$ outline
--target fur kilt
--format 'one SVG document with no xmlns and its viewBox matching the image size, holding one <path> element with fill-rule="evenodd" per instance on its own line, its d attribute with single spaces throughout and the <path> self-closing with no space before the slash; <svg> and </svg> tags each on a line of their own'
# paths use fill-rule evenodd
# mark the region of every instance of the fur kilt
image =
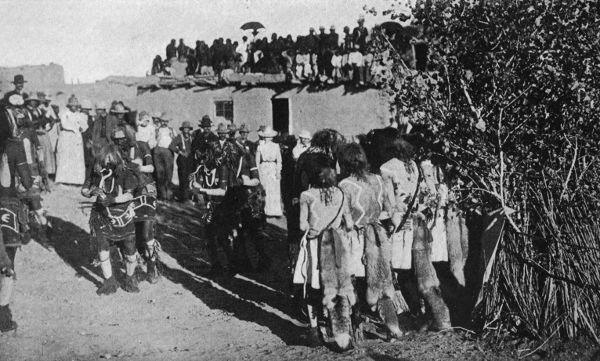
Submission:
<svg viewBox="0 0 600 361">
<path fill-rule="evenodd" d="M 132 203 L 134 212 L 134 222 L 150 221 L 154 221 L 156 217 L 156 188 L 155 183 L 150 183 L 145 185 L 139 195 L 133 199 L 131 203 Z"/>
<path fill-rule="evenodd" d="M 22 239 L 28 229 L 28 223 L 29 219 L 28 214 L 28 210 L 21 201 L 21 200 L 15 197 L 16 198 L 0 198 L 0 228 L 2 232 L 5 247 L 18 247 L 24 244 Z"/>
<path fill-rule="evenodd" d="M 115 205 L 109 207 L 105 207 L 99 204 L 94 204 L 91 210 L 89 223 L 92 236 L 97 237 L 103 237 L 114 241 L 118 241 L 135 237 L 135 226 L 133 221 L 135 216 L 133 201 Z"/>
</svg>

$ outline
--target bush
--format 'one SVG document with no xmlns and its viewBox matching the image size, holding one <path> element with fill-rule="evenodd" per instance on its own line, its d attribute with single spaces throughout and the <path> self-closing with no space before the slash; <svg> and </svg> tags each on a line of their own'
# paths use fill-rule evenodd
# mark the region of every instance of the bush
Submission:
<svg viewBox="0 0 600 361">
<path fill-rule="evenodd" d="M 454 186 L 464 207 L 480 213 L 498 208 L 514 210 L 505 229 L 489 285 L 485 292 L 484 317 L 487 325 L 501 331 L 510 330 L 542 339 L 557 334 L 568 337 L 587 335 L 599 343 L 600 313 L 597 309 L 600 291 L 600 227 L 597 222 L 600 217 L 600 166 L 598 159 L 600 140 L 598 108 L 600 97 L 600 4 L 592 0 L 555 0 L 459 1 L 442 0 L 438 1 L 418 1 L 413 13 L 417 24 L 422 27 L 422 38 L 429 43 L 429 72 L 418 72 L 407 68 L 382 33 L 375 37 L 381 58 L 390 53 L 395 60 L 383 88 L 393 99 L 392 106 L 401 114 L 408 116 L 424 134 L 434 134 L 436 146 L 427 150 L 442 158 L 455 173 Z"/>
</svg>

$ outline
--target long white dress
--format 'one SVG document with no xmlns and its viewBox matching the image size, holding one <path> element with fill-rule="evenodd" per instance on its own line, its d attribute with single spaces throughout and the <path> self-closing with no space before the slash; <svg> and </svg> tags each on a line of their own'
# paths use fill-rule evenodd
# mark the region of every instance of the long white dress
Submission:
<svg viewBox="0 0 600 361">
<path fill-rule="evenodd" d="M 85 182 L 85 167 L 83 142 L 81 132 L 87 130 L 88 127 L 86 117 L 81 113 L 75 113 L 67 109 L 61 116 L 61 125 L 63 130 L 61 131 L 58 139 L 56 156 L 57 160 L 56 183 L 61 183 L 81 185 Z"/>
<path fill-rule="evenodd" d="M 266 193 L 265 202 L 265 214 L 268 216 L 278 217 L 283 215 L 281 204 L 280 176 L 282 167 L 282 160 L 281 151 L 279 145 L 271 141 L 268 141 L 258 146 L 256 154 L 256 162 L 258 169 L 260 181 L 264 188 Z"/>
</svg>

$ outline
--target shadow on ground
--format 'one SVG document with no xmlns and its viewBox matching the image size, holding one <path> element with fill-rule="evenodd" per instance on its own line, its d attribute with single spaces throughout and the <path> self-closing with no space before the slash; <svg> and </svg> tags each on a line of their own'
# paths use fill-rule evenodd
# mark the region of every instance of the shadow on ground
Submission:
<svg viewBox="0 0 600 361">
<path fill-rule="evenodd" d="M 239 319 L 255 323 L 267 327 L 284 342 L 289 345 L 302 344 L 300 337 L 304 329 L 289 321 L 295 312 L 292 300 L 288 295 L 288 275 L 286 255 L 285 231 L 268 223 L 264 233 L 269 236 L 266 241 L 267 251 L 273 262 L 269 271 L 257 273 L 252 272 L 239 274 L 237 276 L 227 275 L 214 277 L 209 275 L 210 265 L 207 250 L 207 242 L 201 220 L 202 211 L 193 206 L 171 203 L 162 203 L 159 207 L 159 220 L 157 224 L 157 235 L 163 251 L 175 259 L 185 271 L 163 266 L 163 273 L 166 278 L 185 287 L 209 307 L 227 312 Z M 251 262 L 256 262 L 256 254 L 249 250 Z"/>
</svg>

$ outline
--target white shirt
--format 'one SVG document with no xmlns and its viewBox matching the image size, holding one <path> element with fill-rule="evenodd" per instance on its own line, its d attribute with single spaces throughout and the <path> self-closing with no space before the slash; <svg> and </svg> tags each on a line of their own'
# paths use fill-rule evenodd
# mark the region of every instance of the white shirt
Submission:
<svg viewBox="0 0 600 361">
<path fill-rule="evenodd" d="M 156 130 L 155 126 L 153 124 L 149 124 L 146 126 L 140 126 L 138 127 L 138 131 L 136 133 L 136 140 L 138 141 L 142 141 L 147 142 L 150 148 L 151 149 L 152 149 L 157 145 Z"/>
<path fill-rule="evenodd" d="M 310 147 L 310 143 L 309 143 L 306 145 L 302 144 L 301 140 L 300 142 L 299 140 L 298 142 L 292 151 L 294 160 L 298 160 L 298 159 L 302 153 L 303 153 Z"/>
<path fill-rule="evenodd" d="M 357 66 L 362 66 L 364 65 L 363 54 L 358 51 L 354 51 L 349 54 L 349 58 L 348 62 Z"/>
<path fill-rule="evenodd" d="M 342 57 L 341 55 L 333 55 L 332 60 L 331 58 L 331 63 L 334 68 L 338 68 L 341 67 Z"/>
<path fill-rule="evenodd" d="M 174 133 L 172 129 L 168 127 L 161 127 L 157 129 L 157 133 L 156 137 L 157 141 L 156 147 L 168 148 L 169 147 L 174 136 Z"/>
<path fill-rule="evenodd" d="M 79 112 L 73 112 L 69 109 L 65 109 L 67 110 L 61 114 L 61 125 L 63 129 L 71 131 L 78 133 L 85 132 L 88 127 L 87 119 L 87 115 Z"/>
</svg>

